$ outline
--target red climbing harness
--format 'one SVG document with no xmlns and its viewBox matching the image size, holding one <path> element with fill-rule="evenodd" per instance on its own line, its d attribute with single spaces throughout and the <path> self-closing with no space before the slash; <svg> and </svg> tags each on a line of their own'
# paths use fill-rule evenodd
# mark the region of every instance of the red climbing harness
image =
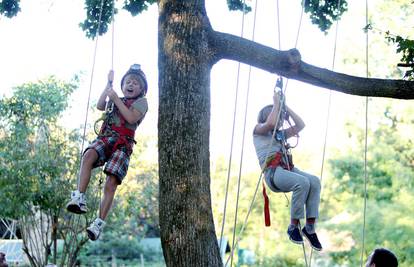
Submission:
<svg viewBox="0 0 414 267">
<path fill-rule="evenodd" d="M 135 130 L 130 129 L 126 127 L 126 121 L 118 109 L 112 112 L 116 112 L 120 120 L 119 127 L 114 124 L 109 124 L 109 114 L 106 114 L 106 118 L 105 118 L 98 135 L 102 137 L 104 142 L 107 143 L 108 139 L 107 137 L 115 135 L 117 136 L 117 140 L 113 146 L 111 153 L 116 152 L 117 148 L 123 145 L 126 147 L 128 152 L 132 152 L 132 147 L 135 142 L 134 138 Z M 127 108 L 130 108 L 132 104 L 136 101 L 135 97 L 134 99 L 122 99 Z M 140 122 L 138 120 L 138 125 Z"/>
<path fill-rule="evenodd" d="M 281 158 L 283 158 L 283 154 L 281 152 L 277 152 L 277 153 L 268 157 L 266 161 L 265 170 L 270 169 L 275 169 L 279 166 L 280 166 L 285 169 L 291 171 L 294 167 L 291 154 L 290 153 L 286 153 L 287 159 L 288 159 L 288 163 L 284 162 L 286 161 Z M 271 225 L 270 214 L 269 202 L 269 198 L 266 192 L 266 187 L 264 181 L 262 183 L 263 187 L 264 207 L 265 226 L 269 226 Z"/>
</svg>

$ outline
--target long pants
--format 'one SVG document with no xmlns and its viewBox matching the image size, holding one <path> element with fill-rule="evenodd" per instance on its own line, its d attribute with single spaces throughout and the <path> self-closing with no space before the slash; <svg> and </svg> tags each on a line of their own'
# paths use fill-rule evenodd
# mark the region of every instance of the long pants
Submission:
<svg viewBox="0 0 414 267">
<path fill-rule="evenodd" d="M 306 210 L 306 218 L 318 218 L 319 209 L 321 186 L 319 178 L 315 176 L 299 170 L 295 167 L 290 171 L 286 170 L 279 166 L 275 169 L 266 171 L 266 181 L 271 190 L 277 192 L 292 192 L 291 203 L 291 219 L 299 219 L 304 218 L 305 208 Z"/>
</svg>

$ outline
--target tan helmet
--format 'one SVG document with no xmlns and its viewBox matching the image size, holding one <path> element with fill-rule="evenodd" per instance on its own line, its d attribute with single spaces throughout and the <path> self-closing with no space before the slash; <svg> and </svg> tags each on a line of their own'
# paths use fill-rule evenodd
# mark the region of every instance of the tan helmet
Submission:
<svg viewBox="0 0 414 267">
<path fill-rule="evenodd" d="M 129 69 L 124 75 L 121 80 L 121 89 L 127 75 L 131 74 L 135 74 L 137 75 L 143 80 L 144 84 L 144 95 L 146 95 L 148 89 L 148 85 L 145 73 L 141 70 L 141 68 L 140 64 L 133 64 Z"/>
</svg>

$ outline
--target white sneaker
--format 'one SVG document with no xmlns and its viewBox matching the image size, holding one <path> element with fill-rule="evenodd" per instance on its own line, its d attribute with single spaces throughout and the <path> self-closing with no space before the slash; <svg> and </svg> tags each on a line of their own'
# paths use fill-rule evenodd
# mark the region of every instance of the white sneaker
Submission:
<svg viewBox="0 0 414 267">
<path fill-rule="evenodd" d="M 73 191 L 72 190 L 71 199 L 66 206 L 67 211 L 78 214 L 83 214 L 87 212 L 86 199 L 85 195 L 77 190 Z"/>
<path fill-rule="evenodd" d="M 104 227 L 106 223 L 102 219 L 98 218 L 96 218 L 90 225 L 86 230 L 88 235 L 89 239 L 93 241 L 97 240 L 102 232 Z"/>
</svg>

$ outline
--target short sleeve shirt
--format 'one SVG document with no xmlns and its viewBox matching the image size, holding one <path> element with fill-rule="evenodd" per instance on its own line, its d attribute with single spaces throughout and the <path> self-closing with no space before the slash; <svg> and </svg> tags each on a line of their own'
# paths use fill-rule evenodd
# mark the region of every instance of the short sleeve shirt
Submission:
<svg viewBox="0 0 414 267">
<path fill-rule="evenodd" d="M 259 162 L 260 166 L 264 166 L 263 165 L 266 160 L 266 156 L 274 155 L 275 154 L 281 150 L 281 143 L 275 140 L 272 141 L 272 134 L 270 131 L 268 134 L 264 135 L 253 134 L 253 141 L 256 152 Z"/>
<path fill-rule="evenodd" d="M 143 116 L 137 123 L 131 124 L 126 121 L 125 122 L 125 127 L 127 128 L 135 131 L 139 124 L 144 118 L 148 110 L 148 103 L 146 97 L 142 97 L 137 99 L 129 106 L 139 111 Z M 122 116 L 114 104 L 114 108 L 113 111 L 110 115 L 109 120 L 109 124 L 111 125 L 115 124 L 114 125 L 118 127 L 121 127 L 121 116 Z M 124 103 L 125 104 L 127 100 L 128 99 L 122 98 L 121 99 Z"/>
</svg>

